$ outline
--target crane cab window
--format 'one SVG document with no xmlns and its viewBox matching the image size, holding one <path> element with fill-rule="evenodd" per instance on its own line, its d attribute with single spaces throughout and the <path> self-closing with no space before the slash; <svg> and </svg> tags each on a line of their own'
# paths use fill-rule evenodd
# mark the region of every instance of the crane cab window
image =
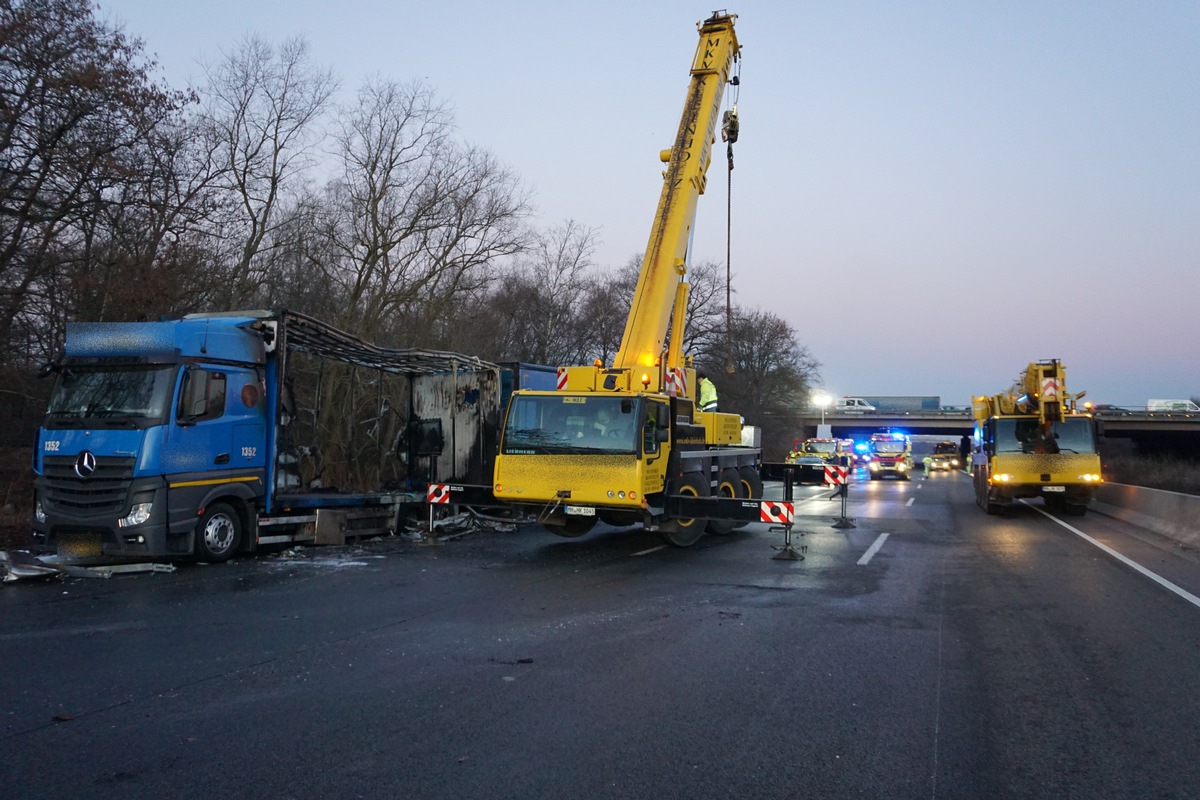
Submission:
<svg viewBox="0 0 1200 800">
<path fill-rule="evenodd" d="M 638 452 L 640 424 L 644 414 L 642 402 L 627 397 L 613 396 L 584 396 L 556 393 L 550 394 L 513 395 L 500 449 L 503 455 L 540 454 L 634 454 Z"/>
</svg>

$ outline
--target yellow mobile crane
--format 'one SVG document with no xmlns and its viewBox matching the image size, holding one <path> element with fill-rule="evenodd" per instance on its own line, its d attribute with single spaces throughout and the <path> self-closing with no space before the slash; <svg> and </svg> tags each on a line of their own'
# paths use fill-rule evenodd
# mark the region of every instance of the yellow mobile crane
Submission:
<svg viewBox="0 0 1200 800">
<path fill-rule="evenodd" d="M 682 350 L 688 292 L 686 257 L 698 199 L 704 191 L 718 125 L 729 146 L 730 166 L 738 129 L 736 105 L 722 114 L 720 110 L 725 85 L 739 83 L 731 73 L 740 56 L 734 29 L 736 17 L 721 10 L 698 24 L 700 40 L 690 69 L 691 78 L 680 124 L 672 147 L 659 153 L 666 165 L 660 199 L 620 347 L 612 363 L 561 368 L 557 392 L 519 391 L 511 397 L 494 470 L 493 494 L 498 501 L 536 511 L 540 523 L 561 536 L 583 536 L 598 519 L 613 525 L 641 524 L 660 533 L 673 545 L 690 546 L 705 532 L 727 533 L 747 518 L 724 514 L 719 503 L 704 503 L 705 512 L 685 511 L 687 499 L 716 497 L 730 500 L 761 498 L 760 449 L 743 445 L 743 425 L 738 414 L 698 411 L 696 372 Z"/>
<path fill-rule="evenodd" d="M 1043 497 L 1048 507 L 1083 514 L 1102 478 L 1098 444 L 1101 428 L 1091 413 L 1076 408 L 1085 391 L 1071 396 L 1066 391 L 1065 368 L 1057 358 L 1030 363 L 1007 393 L 972 398 L 975 423 L 972 469 L 977 503 L 990 514 L 998 513 L 1018 498 Z"/>
</svg>

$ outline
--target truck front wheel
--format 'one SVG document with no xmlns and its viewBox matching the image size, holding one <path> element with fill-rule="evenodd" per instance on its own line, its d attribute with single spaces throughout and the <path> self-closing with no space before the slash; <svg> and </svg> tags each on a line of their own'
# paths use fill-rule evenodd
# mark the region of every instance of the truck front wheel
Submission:
<svg viewBox="0 0 1200 800">
<path fill-rule="evenodd" d="M 209 563 L 220 563 L 228 560 L 236 550 L 240 542 L 242 525 L 240 518 L 232 507 L 223 503 L 217 503 L 208 507 L 198 522 L 195 534 L 194 552 L 197 560 Z"/>
<path fill-rule="evenodd" d="M 698 541 L 705 531 L 706 520 L 695 518 L 665 520 L 660 527 L 660 535 L 669 543 L 677 547 L 690 547 Z M 693 497 L 709 497 L 709 484 L 699 472 L 684 473 L 677 481 L 672 481 L 668 486 L 668 493 Z"/>
</svg>

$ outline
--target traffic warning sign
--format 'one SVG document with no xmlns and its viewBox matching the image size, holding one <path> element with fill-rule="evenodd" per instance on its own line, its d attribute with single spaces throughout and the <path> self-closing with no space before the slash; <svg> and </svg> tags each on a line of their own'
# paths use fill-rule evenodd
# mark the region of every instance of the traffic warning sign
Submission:
<svg viewBox="0 0 1200 800">
<path fill-rule="evenodd" d="M 848 480 L 848 472 L 847 467 L 840 465 L 826 465 L 824 468 L 824 483 L 827 485 L 845 485 Z"/>
<path fill-rule="evenodd" d="M 782 502 L 764 501 L 760 503 L 760 520 L 763 522 L 772 523 L 789 524 L 794 521 L 794 504 L 790 502 Z"/>
</svg>

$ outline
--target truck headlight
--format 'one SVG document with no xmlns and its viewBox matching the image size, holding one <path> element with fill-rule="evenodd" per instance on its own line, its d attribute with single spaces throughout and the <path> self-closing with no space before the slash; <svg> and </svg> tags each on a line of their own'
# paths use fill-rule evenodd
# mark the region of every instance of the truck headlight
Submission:
<svg viewBox="0 0 1200 800">
<path fill-rule="evenodd" d="M 153 506 L 153 502 L 135 503 L 126 517 L 118 521 L 119 527 L 125 528 L 143 524 L 150 519 Z"/>
</svg>

